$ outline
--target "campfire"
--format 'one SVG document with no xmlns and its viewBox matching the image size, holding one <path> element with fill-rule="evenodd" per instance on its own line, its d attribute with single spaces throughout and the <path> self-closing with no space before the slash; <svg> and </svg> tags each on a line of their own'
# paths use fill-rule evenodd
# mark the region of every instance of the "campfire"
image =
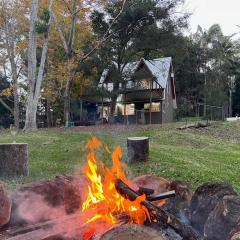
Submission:
<svg viewBox="0 0 240 240">
<path fill-rule="evenodd" d="M 103 147 L 101 142 L 97 138 L 93 138 L 85 145 L 85 150 L 89 151 L 87 158 L 87 164 L 83 169 L 83 171 L 87 177 L 88 181 L 88 187 L 87 185 L 88 193 L 86 199 L 82 205 L 82 210 L 83 224 L 88 224 L 90 229 L 94 228 L 98 229 L 97 224 L 101 222 L 101 234 L 114 226 L 123 223 L 121 222 L 128 223 L 144 224 L 145 221 L 150 218 L 147 208 L 140 203 L 145 200 L 146 196 L 144 193 L 132 201 L 122 196 L 117 190 L 115 185 L 117 180 L 120 180 L 131 187 L 131 183 L 127 178 L 125 174 L 126 170 L 126 166 L 120 161 L 122 154 L 120 147 L 117 147 L 112 154 L 112 168 L 105 167 L 102 163 L 98 164 L 96 158 L 95 150 L 101 147 Z M 105 147 L 106 151 L 110 152 L 107 146 Z M 102 223 L 106 226 L 104 228 Z M 95 234 L 93 230 L 92 234 Z"/>
<path fill-rule="evenodd" d="M 83 169 L 83 171 L 87 177 L 88 181 L 88 191 L 86 199 L 83 203 L 81 215 L 82 223 L 85 227 L 85 232 L 83 233 L 84 239 L 96 239 L 103 234 L 116 226 L 124 224 L 137 224 L 142 225 L 146 222 L 159 222 L 164 221 L 171 225 L 178 230 L 184 235 L 191 235 L 192 239 L 199 239 L 198 235 L 189 227 L 183 227 L 179 221 L 172 216 L 159 208 L 166 204 L 166 198 L 176 195 L 174 191 L 170 191 L 166 193 L 155 196 L 151 196 L 153 189 L 140 188 L 135 191 L 136 187 L 131 181 L 127 179 L 126 175 L 127 169 L 124 163 L 121 162 L 122 155 L 121 148 L 117 147 L 112 154 L 112 167 L 108 168 L 101 163 L 97 163 L 95 151 L 101 147 L 103 147 L 110 154 L 109 148 L 103 145 L 98 139 L 94 137 L 85 146 L 84 150 L 88 151 L 87 160 L 87 164 Z"/>
<path fill-rule="evenodd" d="M 168 181 L 157 176 L 146 175 L 130 180 L 127 167 L 122 161 L 122 152 L 119 146 L 113 152 L 97 138 L 94 137 L 88 141 L 83 150 L 88 161 L 82 170 L 83 176 L 62 176 L 50 181 L 45 181 L 22 186 L 13 193 L 9 202 L 3 188 L 0 184 L 0 198 L 6 215 L 0 218 L 0 225 L 4 220 L 4 227 L 0 232 L 0 239 L 19 240 L 54 240 L 58 239 L 71 240 L 75 239 L 88 240 L 149 239 L 160 240 L 199 240 L 203 239 L 214 240 L 236 240 L 239 235 L 240 217 L 240 198 L 229 184 L 221 183 L 206 183 L 200 186 L 192 195 L 186 184 L 180 181 Z M 110 167 L 98 160 L 104 156 L 109 156 L 113 162 Z M 183 202 L 185 206 L 180 206 Z"/>
</svg>

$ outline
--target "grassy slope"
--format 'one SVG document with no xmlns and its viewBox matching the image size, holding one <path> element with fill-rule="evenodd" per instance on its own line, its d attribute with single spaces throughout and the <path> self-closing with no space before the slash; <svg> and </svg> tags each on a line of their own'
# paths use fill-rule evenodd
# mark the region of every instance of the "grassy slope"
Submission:
<svg viewBox="0 0 240 240">
<path fill-rule="evenodd" d="M 135 176 L 142 174 L 154 174 L 165 177 L 169 179 L 183 179 L 187 181 L 194 187 L 205 181 L 226 181 L 232 183 L 238 192 L 240 192 L 240 123 L 219 123 L 207 129 L 179 131 L 175 127 L 182 123 L 171 124 L 143 130 L 122 132 L 115 131 L 111 132 L 93 133 L 97 136 L 112 148 L 120 144 L 126 153 L 126 136 L 149 136 L 151 140 L 151 144 L 150 161 L 143 163 L 136 163 L 129 166 Z M 41 179 L 47 179 L 60 174 L 71 173 L 77 169 L 75 165 L 80 165 L 84 163 L 85 156 L 82 153 L 82 148 L 86 140 L 93 134 L 84 132 L 62 132 L 51 130 L 27 134 L 20 134 L 16 137 L 18 142 L 25 142 L 29 143 L 30 155 L 30 175 L 28 178 L 16 179 L 2 179 L 9 182 L 13 186 L 19 183 L 23 183 Z M 11 138 L 7 133 L 0 135 L 0 142 L 10 142 Z"/>
</svg>

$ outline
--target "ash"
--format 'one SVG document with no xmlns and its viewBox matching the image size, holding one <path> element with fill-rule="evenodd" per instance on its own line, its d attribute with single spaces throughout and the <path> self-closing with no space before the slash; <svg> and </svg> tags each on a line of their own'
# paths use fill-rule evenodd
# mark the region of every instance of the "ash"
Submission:
<svg viewBox="0 0 240 240">
<path fill-rule="evenodd" d="M 164 239 L 162 240 L 183 240 L 183 238 L 172 229 L 172 228 L 162 224 L 163 223 L 148 223 L 150 222 L 146 223 L 145 225 L 154 229 L 158 231 L 160 236 Z"/>
<path fill-rule="evenodd" d="M 169 227 L 165 229 L 161 229 L 160 231 L 164 240 L 174 240 L 172 239 L 177 240 L 183 240 L 183 238 L 175 232 L 172 228 Z"/>
</svg>

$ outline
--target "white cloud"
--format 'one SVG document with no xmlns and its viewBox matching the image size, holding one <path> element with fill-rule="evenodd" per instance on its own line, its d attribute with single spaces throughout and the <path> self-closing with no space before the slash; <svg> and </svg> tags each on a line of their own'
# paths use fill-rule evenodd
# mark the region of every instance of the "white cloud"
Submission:
<svg viewBox="0 0 240 240">
<path fill-rule="evenodd" d="M 207 29 L 212 25 L 217 23 L 221 25 L 224 34 L 229 35 L 240 32 L 240 28 L 235 25 L 240 25 L 240 17 L 239 13 L 240 9 L 240 0 L 226 0 L 228 1 L 220 0 L 186 0 L 186 8 L 192 12 L 194 12 L 190 19 L 191 32 L 195 32 L 198 24 L 199 25 Z"/>
</svg>

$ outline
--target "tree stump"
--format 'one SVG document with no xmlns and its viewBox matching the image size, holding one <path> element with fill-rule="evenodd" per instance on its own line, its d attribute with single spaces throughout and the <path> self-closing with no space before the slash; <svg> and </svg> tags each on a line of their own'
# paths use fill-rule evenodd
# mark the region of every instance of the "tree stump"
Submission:
<svg viewBox="0 0 240 240">
<path fill-rule="evenodd" d="M 161 236 L 161 232 L 149 227 L 142 225 L 128 224 L 130 225 L 123 225 L 119 227 L 114 228 L 103 235 L 100 239 L 101 240 L 120 240 L 118 239 L 125 240 L 136 240 L 143 239 L 160 240 L 164 240 L 166 239 Z"/>
<path fill-rule="evenodd" d="M 191 204 L 190 208 L 191 214 L 191 225 L 202 234 L 204 233 L 204 226 L 209 216 L 209 215 L 214 209 L 222 200 L 224 196 L 231 195 L 237 195 L 232 186 L 226 183 L 205 183 L 198 187 L 193 196 L 191 200 Z"/>
<path fill-rule="evenodd" d="M 232 195 L 233 196 L 225 196 L 222 200 L 214 209 L 210 214 L 205 224 L 204 229 L 204 235 L 207 239 L 216 240 L 220 240 L 227 239 L 231 231 L 235 230 L 234 229 L 240 221 L 240 197 Z"/>
<path fill-rule="evenodd" d="M 127 140 L 128 162 L 140 161 L 144 161 L 148 160 L 149 154 L 149 138 L 147 137 L 129 137 Z"/>
<path fill-rule="evenodd" d="M 18 176 L 28 176 L 29 173 L 28 168 L 28 145 L 26 144 L 0 144 L 0 176 L 7 176 L 11 177 Z"/>
</svg>

